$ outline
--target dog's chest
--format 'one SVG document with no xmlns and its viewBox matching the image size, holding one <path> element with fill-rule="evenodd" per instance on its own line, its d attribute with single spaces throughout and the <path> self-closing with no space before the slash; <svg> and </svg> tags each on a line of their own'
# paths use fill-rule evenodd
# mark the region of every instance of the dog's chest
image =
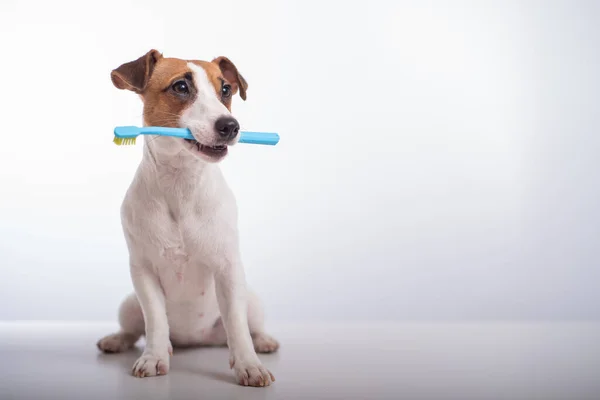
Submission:
<svg viewBox="0 0 600 400">
<path fill-rule="evenodd" d="M 185 269 L 207 268 L 211 269 L 224 259 L 224 253 L 235 251 L 237 240 L 236 213 L 235 200 L 218 169 L 206 170 L 201 179 L 163 173 L 155 177 L 143 175 L 145 169 L 141 169 L 140 174 L 132 186 L 124 202 L 122 212 L 122 221 L 131 252 L 136 259 L 148 259 L 162 270 L 171 270 L 181 272 Z M 163 278 L 170 283 L 173 276 Z"/>
<path fill-rule="evenodd" d="M 194 299 L 200 299 L 213 291 L 214 281 L 212 272 L 210 269 L 195 261 L 180 248 L 169 248 L 164 251 L 162 259 L 157 263 L 159 279 L 164 292 L 168 300 L 172 302 L 190 301 Z"/>
</svg>

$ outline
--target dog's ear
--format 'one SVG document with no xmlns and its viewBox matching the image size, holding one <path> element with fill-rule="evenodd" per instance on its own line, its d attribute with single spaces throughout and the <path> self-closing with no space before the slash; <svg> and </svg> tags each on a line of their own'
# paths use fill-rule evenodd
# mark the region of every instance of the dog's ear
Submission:
<svg viewBox="0 0 600 400">
<path fill-rule="evenodd" d="M 140 94 L 145 90 L 151 75 L 157 62 L 162 58 L 162 54 L 158 51 L 154 49 L 137 59 L 123 64 L 111 72 L 111 79 L 115 87 L 119 89 L 125 89 L 133 91 Z"/>
<path fill-rule="evenodd" d="M 246 100 L 246 92 L 248 88 L 248 84 L 242 75 L 238 71 L 235 65 L 226 57 L 220 56 L 211 61 L 218 65 L 225 79 L 232 84 L 234 95 L 239 88 L 240 97 L 244 100 Z"/>
</svg>

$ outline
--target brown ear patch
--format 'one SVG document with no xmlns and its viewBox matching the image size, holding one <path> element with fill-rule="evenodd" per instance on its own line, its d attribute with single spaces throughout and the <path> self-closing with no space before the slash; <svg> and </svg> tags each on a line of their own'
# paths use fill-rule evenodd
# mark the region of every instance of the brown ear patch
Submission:
<svg viewBox="0 0 600 400">
<path fill-rule="evenodd" d="M 123 64 L 111 72 L 111 79 L 114 86 L 123 90 L 130 90 L 140 94 L 144 91 L 155 67 L 157 62 L 162 58 L 162 54 L 156 50 L 153 49 L 144 55 L 133 61 Z"/>
<path fill-rule="evenodd" d="M 220 56 L 211 61 L 218 65 L 224 78 L 233 85 L 235 85 L 234 91 L 239 88 L 240 97 L 244 100 L 246 100 L 246 92 L 248 88 L 248 84 L 242 75 L 238 71 L 235 65 L 227 58 L 223 56 Z"/>
</svg>

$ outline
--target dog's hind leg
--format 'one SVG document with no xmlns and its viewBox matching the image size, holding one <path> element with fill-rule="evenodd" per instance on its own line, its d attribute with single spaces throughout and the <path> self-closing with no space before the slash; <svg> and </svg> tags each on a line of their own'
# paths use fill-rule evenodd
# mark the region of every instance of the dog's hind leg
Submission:
<svg viewBox="0 0 600 400">
<path fill-rule="evenodd" d="M 271 353 L 277 351 L 279 347 L 278 341 L 265 332 L 264 323 L 264 312 L 263 307 L 257 295 L 249 290 L 248 293 L 248 322 L 251 336 L 256 353 Z"/>
<path fill-rule="evenodd" d="M 271 353 L 277 351 L 279 347 L 279 343 L 271 336 L 264 332 L 264 314 L 262 306 L 257 296 L 253 292 L 249 291 L 248 296 L 248 320 L 249 328 L 254 348 L 257 353 Z M 227 345 L 227 339 L 225 330 L 220 317 L 219 317 L 207 338 L 205 339 L 204 344 L 214 346 L 223 346 Z"/>
<path fill-rule="evenodd" d="M 121 327 L 120 331 L 109 335 L 101 339 L 97 343 L 97 347 L 102 351 L 106 353 L 117 353 L 125 351 L 133 347 L 135 344 L 144 333 L 145 328 L 143 314 L 135 293 L 132 293 L 124 299 L 119 309 L 119 322 Z"/>
</svg>

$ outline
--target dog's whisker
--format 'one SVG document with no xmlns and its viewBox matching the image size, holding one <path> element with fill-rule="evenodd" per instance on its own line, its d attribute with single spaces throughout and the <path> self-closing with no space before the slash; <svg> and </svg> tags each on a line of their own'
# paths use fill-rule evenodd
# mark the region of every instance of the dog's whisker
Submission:
<svg viewBox="0 0 600 400">
<path fill-rule="evenodd" d="M 147 111 L 149 112 L 144 112 L 138 116 L 142 117 L 151 116 L 163 115 L 169 117 L 173 117 L 173 118 L 178 120 L 180 117 L 180 115 L 168 112 L 151 112 Z"/>
<path fill-rule="evenodd" d="M 166 138 L 166 136 L 156 135 L 152 135 L 154 136 L 147 137 L 148 142 L 147 143 L 149 144 L 153 142 L 157 139 L 163 137 L 161 138 Z"/>
<path fill-rule="evenodd" d="M 178 120 L 174 119 L 167 118 L 163 118 L 161 119 L 153 119 L 153 121 L 154 125 L 159 124 L 164 124 L 175 125 L 175 126 L 179 125 L 179 124 Z"/>
</svg>

